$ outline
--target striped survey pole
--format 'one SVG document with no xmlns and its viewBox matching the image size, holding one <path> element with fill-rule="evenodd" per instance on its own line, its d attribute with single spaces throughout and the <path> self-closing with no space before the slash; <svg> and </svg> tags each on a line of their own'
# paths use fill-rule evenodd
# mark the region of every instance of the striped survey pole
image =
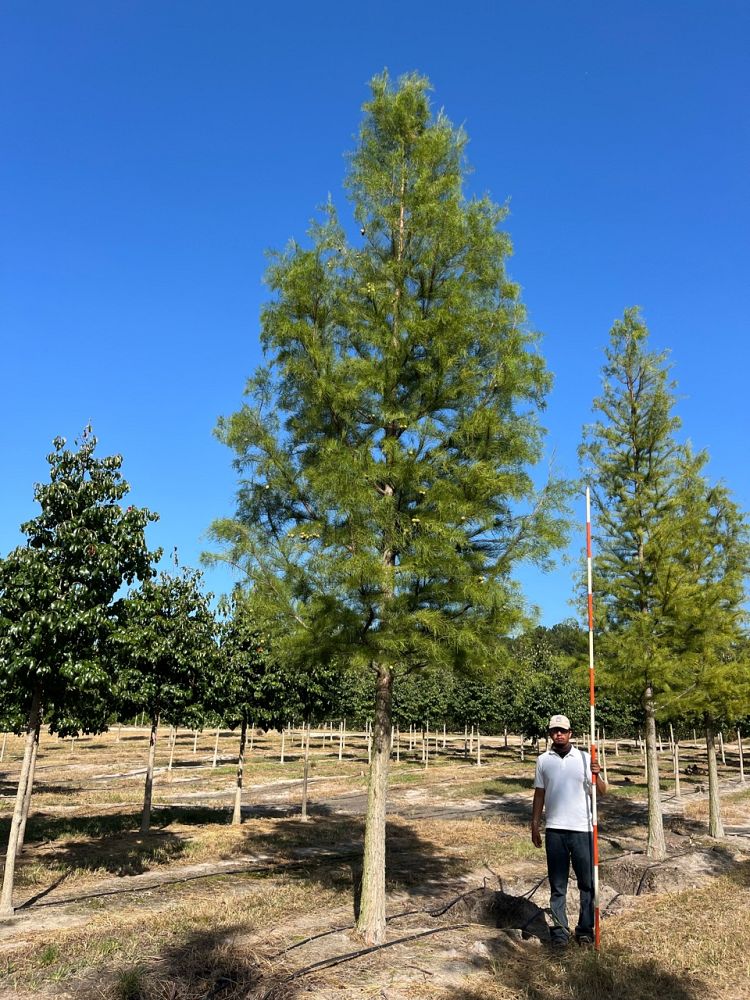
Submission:
<svg viewBox="0 0 750 1000">
<path fill-rule="evenodd" d="M 590 509 L 590 489 L 586 486 L 586 537 L 587 559 L 587 595 L 588 617 L 589 661 L 590 727 L 590 750 L 592 763 L 597 762 L 597 754 L 595 720 L 595 689 L 593 611 L 592 562 L 591 518 Z M 594 925 L 594 942 L 597 952 L 600 947 L 599 863 L 598 839 L 597 800 L 596 779 L 592 776 L 591 800 L 592 804 L 593 856 Z"/>
</svg>

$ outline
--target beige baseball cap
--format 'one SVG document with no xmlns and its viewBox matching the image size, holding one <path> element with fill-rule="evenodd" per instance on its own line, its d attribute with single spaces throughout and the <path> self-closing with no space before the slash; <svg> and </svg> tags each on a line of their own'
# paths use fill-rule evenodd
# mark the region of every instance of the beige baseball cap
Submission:
<svg viewBox="0 0 750 1000">
<path fill-rule="evenodd" d="M 566 730 L 570 730 L 571 728 L 570 720 L 565 715 L 559 714 L 551 716 L 548 729 L 558 728 Z"/>
</svg>

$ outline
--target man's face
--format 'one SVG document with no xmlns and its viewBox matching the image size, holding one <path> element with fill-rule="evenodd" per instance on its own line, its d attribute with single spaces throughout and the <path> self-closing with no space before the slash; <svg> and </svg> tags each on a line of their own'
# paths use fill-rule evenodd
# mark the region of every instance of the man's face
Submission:
<svg viewBox="0 0 750 1000">
<path fill-rule="evenodd" d="M 571 730 L 567 730 L 557 727 L 549 729 L 550 740 L 551 739 L 554 746 L 560 749 L 565 749 L 569 744 L 571 736 Z"/>
</svg>

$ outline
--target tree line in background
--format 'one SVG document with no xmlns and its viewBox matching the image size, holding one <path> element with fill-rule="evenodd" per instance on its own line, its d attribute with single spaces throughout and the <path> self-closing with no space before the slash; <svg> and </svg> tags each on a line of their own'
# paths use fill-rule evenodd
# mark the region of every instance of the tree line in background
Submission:
<svg viewBox="0 0 750 1000">
<path fill-rule="evenodd" d="M 249 381 L 243 408 L 218 424 L 217 435 L 233 449 L 240 480 L 236 515 L 212 526 L 219 554 L 244 574 L 241 586 L 214 609 L 196 571 L 157 572 L 144 532 L 154 513 L 123 504 L 127 491 L 118 456 L 98 459 L 88 430 L 75 451 L 56 439 L 48 483 L 35 489 L 42 514 L 22 527 L 28 541 L 0 561 L 0 726 L 27 735 L 6 863 L 0 913 L 9 911 L 15 862 L 29 805 L 38 735 L 42 722 L 59 735 L 100 731 L 113 719 L 144 713 L 152 728 L 142 824 L 148 830 L 154 752 L 159 725 L 230 725 L 241 734 L 234 818 L 238 820 L 248 726 L 281 727 L 290 718 L 311 721 L 342 717 L 373 724 L 359 929 L 372 944 L 385 934 L 385 806 L 393 727 L 442 723 L 540 736 L 551 713 L 565 709 L 581 732 L 587 727 L 587 635 L 574 622 L 534 629 L 513 572 L 520 562 L 544 566 L 567 537 L 574 485 L 552 478 L 538 489 L 530 473 L 544 451 L 540 413 L 552 381 L 505 263 L 512 249 L 498 205 L 463 194 L 466 136 L 429 107 L 427 80 L 412 74 L 394 87 L 385 75 L 375 78 L 346 181 L 359 238 L 352 240 L 329 203 L 306 246 L 293 242 L 273 259 L 266 276 L 272 295 L 260 322 L 266 362 Z M 664 857 L 656 750 L 656 720 L 703 728 L 711 757 L 716 727 L 748 719 L 750 703 L 744 600 L 750 553 L 746 520 L 723 485 L 708 480 L 705 455 L 681 443 L 667 358 L 651 351 L 639 311 L 630 308 L 612 329 L 594 421 L 586 430 L 580 456 L 595 506 L 595 563 L 601 724 L 611 736 L 645 733 L 649 794 L 649 855 Z M 715 760 L 710 770 L 712 834 L 721 835 Z"/>
</svg>

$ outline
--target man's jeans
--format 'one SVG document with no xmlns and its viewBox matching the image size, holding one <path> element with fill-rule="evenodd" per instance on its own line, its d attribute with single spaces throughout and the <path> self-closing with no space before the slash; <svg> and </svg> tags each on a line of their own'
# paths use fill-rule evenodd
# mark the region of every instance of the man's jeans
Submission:
<svg viewBox="0 0 750 1000">
<path fill-rule="evenodd" d="M 566 908 L 566 897 L 570 862 L 576 875 L 580 896 L 580 911 L 575 934 L 593 936 L 594 915 L 592 848 L 592 833 L 547 828 L 545 834 L 546 856 L 551 893 L 550 906 L 553 915 L 554 925 L 551 929 L 552 940 L 566 941 L 569 935 Z"/>
</svg>

